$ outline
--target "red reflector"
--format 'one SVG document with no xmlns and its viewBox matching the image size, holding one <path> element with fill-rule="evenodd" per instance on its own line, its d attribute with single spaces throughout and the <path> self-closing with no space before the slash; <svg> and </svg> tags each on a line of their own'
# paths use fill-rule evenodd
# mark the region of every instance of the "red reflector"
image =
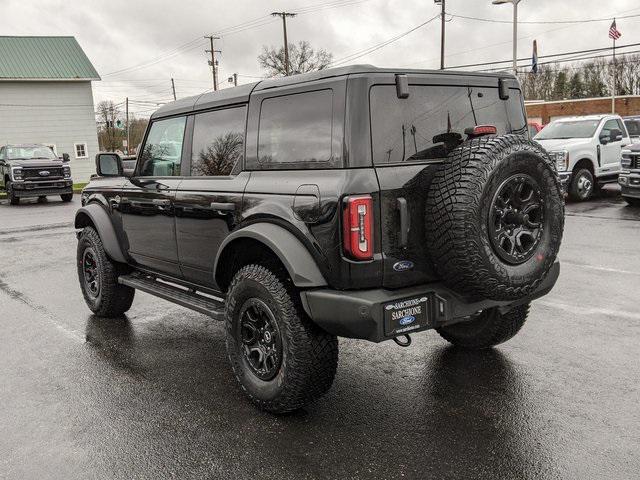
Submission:
<svg viewBox="0 0 640 480">
<path fill-rule="evenodd" d="M 479 125 L 472 128 L 465 129 L 465 134 L 472 136 L 477 136 L 486 135 L 497 134 L 497 128 L 492 125 Z"/>
<path fill-rule="evenodd" d="M 368 260 L 373 258 L 373 201 L 370 195 L 346 197 L 343 215 L 343 241 L 345 254 L 354 259 L 359 260 Z"/>
</svg>

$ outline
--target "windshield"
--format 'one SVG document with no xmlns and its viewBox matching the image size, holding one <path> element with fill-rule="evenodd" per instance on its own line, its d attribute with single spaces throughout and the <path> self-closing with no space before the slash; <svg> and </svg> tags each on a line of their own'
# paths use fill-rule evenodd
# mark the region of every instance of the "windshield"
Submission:
<svg viewBox="0 0 640 480">
<path fill-rule="evenodd" d="M 48 146 L 10 146 L 7 149 L 7 160 L 35 160 L 39 159 L 54 160 L 58 158 Z"/>
<path fill-rule="evenodd" d="M 593 136 L 601 120 L 576 120 L 574 121 L 555 121 L 546 126 L 542 131 L 535 136 L 534 140 L 556 139 L 589 138 Z"/>
<path fill-rule="evenodd" d="M 625 120 L 624 122 L 630 136 L 640 136 L 640 121 L 636 120 Z"/>
<path fill-rule="evenodd" d="M 386 164 L 402 162 L 417 162 L 427 160 L 444 158 L 466 138 L 465 130 L 478 125 L 491 125 L 496 127 L 498 135 L 509 133 L 528 134 L 520 91 L 516 89 L 510 89 L 509 100 L 500 100 L 497 87 L 483 87 L 411 85 L 409 98 L 398 99 L 395 85 L 377 85 L 371 88 L 370 98 L 372 139 L 374 160 L 375 164 Z"/>
</svg>

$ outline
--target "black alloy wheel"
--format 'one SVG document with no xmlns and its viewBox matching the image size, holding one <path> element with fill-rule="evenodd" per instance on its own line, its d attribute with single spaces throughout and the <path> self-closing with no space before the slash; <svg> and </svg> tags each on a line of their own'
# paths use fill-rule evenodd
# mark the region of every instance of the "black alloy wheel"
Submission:
<svg viewBox="0 0 640 480">
<path fill-rule="evenodd" d="M 84 280 L 86 291 L 91 298 L 98 298 L 100 291 L 100 281 L 99 268 L 95 253 L 92 248 L 88 248 L 83 252 L 82 267 L 84 275 Z"/>
<path fill-rule="evenodd" d="M 544 206 L 541 195 L 540 185 L 534 178 L 526 174 L 516 174 L 505 180 L 499 187 L 493 199 L 489 216 L 489 231 L 492 244 L 497 255 L 503 260 L 513 265 L 518 265 L 527 261 L 537 249 L 543 232 Z"/>
<path fill-rule="evenodd" d="M 241 309 L 238 335 L 242 342 L 243 357 L 253 374 L 261 380 L 266 381 L 273 379 L 279 371 L 282 361 L 282 342 L 278 326 L 273 313 L 266 303 L 257 298 L 249 298 Z"/>
</svg>

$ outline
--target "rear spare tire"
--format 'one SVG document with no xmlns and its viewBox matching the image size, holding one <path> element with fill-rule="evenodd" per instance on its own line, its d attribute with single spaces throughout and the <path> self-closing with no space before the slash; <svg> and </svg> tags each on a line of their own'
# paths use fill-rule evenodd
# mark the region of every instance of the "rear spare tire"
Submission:
<svg viewBox="0 0 640 480">
<path fill-rule="evenodd" d="M 453 151 L 435 175 L 427 199 L 425 230 L 433 264 L 437 272 L 448 286 L 469 299 L 511 300 L 523 297 L 533 292 L 547 275 L 556 258 L 560 246 L 564 223 L 564 203 L 560 183 L 552 162 L 543 148 L 538 144 L 518 135 L 506 135 L 498 137 L 484 137 L 465 142 Z"/>
</svg>

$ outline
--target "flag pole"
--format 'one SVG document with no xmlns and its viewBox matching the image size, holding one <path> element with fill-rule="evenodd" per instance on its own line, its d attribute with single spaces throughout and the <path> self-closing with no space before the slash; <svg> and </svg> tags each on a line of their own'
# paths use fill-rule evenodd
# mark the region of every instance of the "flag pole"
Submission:
<svg viewBox="0 0 640 480">
<path fill-rule="evenodd" d="M 612 58 L 613 62 L 613 75 L 612 98 L 612 113 L 615 114 L 615 107 L 616 85 L 616 77 L 617 71 L 616 67 L 615 46 L 616 41 L 614 35 L 613 40 Z M 615 23 L 615 18 L 614 20 L 614 25 Z"/>
</svg>

